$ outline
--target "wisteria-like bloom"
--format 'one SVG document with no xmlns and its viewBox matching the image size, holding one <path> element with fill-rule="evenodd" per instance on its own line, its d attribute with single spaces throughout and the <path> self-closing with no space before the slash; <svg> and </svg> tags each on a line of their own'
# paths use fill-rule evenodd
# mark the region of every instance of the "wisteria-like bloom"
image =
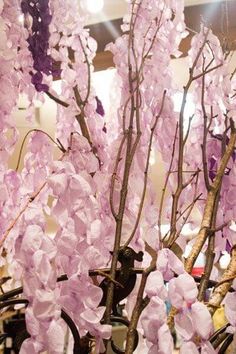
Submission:
<svg viewBox="0 0 236 354">
<path fill-rule="evenodd" d="M 43 74 L 48 75 L 54 75 L 59 74 L 53 68 L 52 62 L 52 58 L 48 55 L 49 41 L 50 34 L 49 27 L 52 17 L 50 13 L 49 4 L 48 0 L 41 1 L 37 1 L 21 0 L 21 8 L 23 13 L 25 17 L 25 23 L 27 28 L 29 32 L 29 36 L 27 40 L 29 45 L 29 49 L 31 53 L 34 62 L 33 67 L 35 71 L 32 74 L 32 83 L 38 92 L 44 91 L 48 91 L 49 86 L 43 83 Z"/>
</svg>

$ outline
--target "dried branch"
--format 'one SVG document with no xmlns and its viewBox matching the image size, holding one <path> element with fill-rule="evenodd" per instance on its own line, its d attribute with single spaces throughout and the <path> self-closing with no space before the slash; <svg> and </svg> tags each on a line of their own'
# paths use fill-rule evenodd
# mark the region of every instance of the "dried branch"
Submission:
<svg viewBox="0 0 236 354">
<path fill-rule="evenodd" d="M 99 275 L 104 277 L 110 281 L 111 282 L 115 284 L 113 285 L 116 285 L 121 288 L 124 288 L 124 286 L 120 283 L 114 279 L 111 278 L 110 275 L 105 272 L 104 272 L 101 270 L 97 270 L 97 274 L 95 275 Z"/>
<path fill-rule="evenodd" d="M 53 94 L 48 91 L 49 92 L 45 92 L 47 96 L 58 104 L 66 108 L 69 107 L 69 104 L 63 101 Z"/>
<path fill-rule="evenodd" d="M 171 172 L 172 167 L 175 153 L 175 148 L 177 137 L 178 128 L 178 124 L 177 122 L 176 127 L 174 139 L 172 151 L 170 164 L 169 167 L 166 177 L 165 182 L 163 187 L 162 192 L 160 203 L 159 213 L 158 218 L 158 229 L 159 237 L 160 245 L 162 240 L 161 232 L 162 216 L 162 212 L 164 203 L 165 195 L 169 179 Z"/>
<path fill-rule="evenodd" d="M 215 202 L 216 202 L 218 191 L 220 188 L 223 177 L 229 160 L 233 152 L 236 140 L 236 131 L 232 121 L 231 124 L 231 134 L 230 139 L 220 163 L 214 182 L 212 184 L 207 196 L 203 217 L 200 230 L 196 238 L 196 240 L 190 254 L 186 260 L 185 267 L 186 271 L 190 273 L 197 258 L 208 236 L 211 225 Z"/>
<path fill-rule="evenodd" d="M 120 144 L 118 151 L 117 156 L 115 163 L 115 165 L 111 179 L 110 196 L 110 205 L 113 217 L 116 219 L 117 219 L 117 214 L 114 208 L 113 195 L 114 194 L 115 182 L 117 178 L 117 172 L 120 160 L 121 160 L 121 155 L 124 144 L 127 137 L 127 132 L 123 137 Z"/>
<path fill-rule="evenodd" d="M 198 297 L 199 301 L 205 300 L 204 299 L 205 295 L 214 263 L 215 255 L 214 248 L 215 250 L 215 233 L 224 227 L 225 227 L 225 224 L 221 225 L 217 230 L 216 225 L 217 213 L 220 200 L 220 193 L 222 182 L 222 180 L 219 187 L 219 188 L 217 192 L 216 197 L 214 204 L 212 215 L 211 225 L 211 229 L 209 229 L 208 238 L 208 246 L 206 254 L 206 262 L 204 270 L 199 287 L 199 292 Z M 227 132 L 228 131 L 227 126 L 227 116 L 226 119 L 226 128 L 222 138 L 221 150 L 221 157 L 223 157 L 225 153 Z"/>
<path fill-rule="evenodd" d="M 210 186 L 208 174 L 208 170 L 206 152 L 207 134 L 208 134 L 207 123 L 207 115 L 204 103 L 205 93 L 205 75 L 203 75 L 202 77 L 202 81 L 201 100 L 201 104 L 203 115 L 203 127 L 204 125 L 203 132 L 203 142 L 201 146 L 202 150 L 202 154 L 203 168 L 204 177 L 205 185 L 208 192 L 210 190 Z M 205 62 L 203 59 L 203 63 Z"/>
<path fill-rule="evenodd" d="M 218 287 L 222 285 L 223 284 L 224 284 L 228 282 L 233 282 L 236 277 L 236 276 L 232 276 L 230 277 L 225 279 L 218 282 L 214 287 L 213 291 Z"/>
<path fill-rule="evenodd" d="M 228 292 L 230 290 L 232 283 L 236 276 L 236 249 L 235 245 L 232 249 L 231 254 L 231 260 L 227 269 L 223 274 L 220 280 L 219 285 L 220 286 L 215 287 L 210 297 L 208 304 L 208 308 L 211 314 L 213 315 L 217 309 L 218 308 L 219 308 L 221 303 Z"/>
<path fill-rule="evenodd" d="M 18 171 L 21 159 L 24 146 L 25 143 L 28 136 L 33 132 L 41 132 L 41 133 L 46 135 L 64 154 L 65 150 L 61 144 L 56 142 L 49 134 L 44 131 L 40 129 L 32 129 L 28 131 L 23 140 L 21 145 L 19 154 L 16 167 L 15 170 Z"/>
<path fill-rule="evenodd" d="M 202 302 L 205 298 L 205 294 L 208 287 L 208 284 L 212 270 L 214 264 L 215 254 L 214 250 L 215 246 L 215 233 L 210 232 L 209 234 L 208 241 L 208 245 L 206 255 L 206 263 L 204 268 L 204 272 L 201 279 L 199 287 L 198 300 Z M 214 206 L 214 210 L 217 210 L 218 206 L 217 205 L 219 201 L 219 192 L 218 194 L 218 198 L 216 198 L 216 201 Z M 216 217 L 216 213 L 215 211 L 215 215 Z"/>
<path fill-rule="evenodd" d="M 143 79 L 142 71 L 146 57 L 143 57 L 139 70 L 137 72 L 137 62 L 135 73 L 132 69 L 131 58 L 131 53 L 133 53 L 135 61 L 134 41 L 133 43 L 134 31 L 134 26 L 136 19 L 132 11 L 128 45 L 128 68 L 129 90 L 130 96 L 124 105 L 123 116 L 123 133 L 127 131 L 126 148 L 126 153 L 122 183 L 120 194 L 120 198 L 119 209 L 115 219 L 116 221 L 116 228 L 114 245 L 110 276 L 114 278 L 116 270 L 120 245 L 124 212 L 128 190 L 128 186 L 130 171 L 134 156 L 138 146 L 141 136 L 139 119 L 140 99 L 140 84 L 142 83 Z M 114 284 L 110 283 L 108 286 L 105 317 L 105 323 L 110 323 L 110 315 L 112 307 L 114 287 Z M 129 103 L 130 104 L 129 125 L 126 131 L 126 111 Z M 141 202 L 140 215 L 138 217 L 135 228 L 138 226 L 139 219 L 141 215 L 142 203 L 142 199 Z M 134 131 L 134 119 L 136 122 L 136 134 Z M 144 180 L 144 189 L 146 189 L 145 184 Z M 134 133 L 136 136 L 134 139 Z"/>
<path fill-rule="evenodd" d="M 153 138 L 157 123 L 162 113 L 164 106 L 166 91 L 164 91 L 163 95 L 160 109 L 158 114 L 155 119 L 155 121 L 151 129 L 151 133 L 149 142 L 147 158 L 146 162 L 146 166 L 144 172 L 144 182 L 142 194 L 141 198 L 138 212 L 137 217 L 134 228 L 130 236 L 126 242 L 125 243 L 124 247 L 128 246 L 131 241 L 133 238 L 137 229 L 141 216 L 143 208 L 146 192 L 148 177 L 149 164 L 151 151 Z"/>
<path fill-rule="evenodd" d="M 128 189 L 128 185 L 131 166 L 133 161 L 134 154 L 141 136 L 141 132 L 137 130 L 135 139 L 133 143 L 133 133 L 134 135 L 133 123 L 135 115 L 135 110 L 140 108 L 135 106 L 134 91 L 133 83 L 134 79 L 132 76 L 132 67 L 130 58 L 131 46 L 133 33 L 132 20 L 129 35 L 128 55 L 129 81 L 129 89 L 131 97 L 131 101 L 130 103 L 131 107 L 129 119 L 129 126 L 127 131 L 126 148 L 126 152 L 123 175 L 122 184 L 120 195 L 119 209 L 116 218 L 116 223 L 115 240 L 113 250 L 113 254 L 110 275 L 114 280 L 116 271 L 118 259 L 118 254 L 120 246 L 121 237 L 123 220 Z M 112 308 L 114 288 L 114 284 L 110 282 L 108 286 L 106 304 L 106 309 L 104 317 L 105 323 L 110 323 L 110 316 Z M 138 81 L 138 76 L 134 78 Z"/>
<path fill-rule="evenodd" d="M 180 228 L 176 234 L 176 236 L 173 242 L 170 246 L 170 248 L 171 248 L 178 238 L 181 233 L 182 230 L 184 226 L 188 220 L 191 214 L 196 203 L 199 198 L 197 195 L 197 190 L 199 174 L 199 171 L 196 171 L 198 172 L 194 174 L 194 178 L 196 177 L 194 192 L 193 200 L 192 203 L 184 210 L 187 211 L 188 209 L 187 215 L 183 218 L 184 220 Z M 180 218 L 179 216 L 178 219 Z M 183 216 L 183 213 L 182 214 Z"/>
<path fill-rule="evenodd" d="M 135 305 L 132 314 L 129 327 L 127 334 L 126 340 L 126 344 L 125 353 L 128 354 L 132 354 L 134 350 L 135 334 L 139 319 L 142 312 L 148 304 L 149 304 L 150 300 L 147 296 L 143 297 L 146 284 L 149 274 L 156 269 L 156 263 L 154 259 L 149 267 L 150 268 L 145 269 L 142 275 L 141 281 L 137 296 Z"/>
<path fill-rule="evenodd" d="M 91 88 L 91 74 L 90 65 L 87 54 L 84 47 L 80 36 L 79 35 L 79 40 L 85 59 L 85 60 L 87 67 L 88 76 L 86 77 L 88 77 L 87 84 L 87 93 L 85 98 L 83 102 L 85 106 L 86 102 L 87 103 L 89 96 Z"/>
<path fill-rule="evenodd" d="M 20 218 L 22 216 L 29 206 L 36 198 L 41 192 L 47 184 L 47 180 L 45 180 L 42 184 L 37 190 L 37 191 L 32 193 L 31 195 L 27 200 L 25 204 L 22 208 L 17 214 L 16 216 L 10 223 L 6 230 L 2 236 L 0 240 L 0 248 L 3 245 L 10 232 L 15 226 Z M 62 160 L 65 155 L 67 152 L 63 154 L 59 160 Z"/>
<path fill-rule="evenodd" d="M 203 42 L 189 71 L 189 78 L 187 83 L 184 89 L 183 96 L 180 113 L 179 118 L 179 139 L 178 162 L 178 166 L 177 187 L 173 197 L 171 215 L 171 228 L 167 243 L 168 248 L 174 241 L 176 237 L 176 233 L 177 231 L 176 227 L 178 206 L 179 199 L 182 192 L 184 188 L 183 183 L 183 174 L 184 152 L 184 148 L 187 141 L 184 137 L 184 115 L 186 103 L 188 92 L 193 81 L 202 76 L 203 72 L 199 77 L 199 75 L 195 77 L 193 76 L 195 68 L 201 55 L 205 45 L 206 45 L 207 39 L 209 32 L 209 28 L 205 34 Z M 204 75 L 207 73 L 205 71 Z"/>
<path fill-rule="evenodd" d="M 47 181 L 45 181 L 39 188 L 39 189 L 30 196 L 24 206 L 17 215 L 12 221 L 4 233 L 0 240 L 0 246 L 1 248 L 3 244 L 8 236 L 10 232 L 14 227 L 20 218 L 22 216 L 29 206 L 35 199 L 40 193 L 43 190 L 47 183 Z"/>
<path fill-rule="evenodd" d="M 202 195 L 202 194 L 201 192 L 198 196 L 197 195 L 195 199 L 193 199 L 193 200 L 189 205 L 184 208 L 184 210 L 179 212 L 178 214 L 177 221 L 179 221 L 179 220 L 189 209 L 193 207 L 198 200 L 200 200 L 200 199 Z"/>
<path fill-rule="evenodd" d="M 215 66 L 210 69 L 206 70 L 200 74 L 193 77 L 193 80 L 196 80 L 200 78 L 204 75 L 206 75 L 211 72 L 221 67 L 222 67 L 223 64 L 222 63 Z"/>
</svg>

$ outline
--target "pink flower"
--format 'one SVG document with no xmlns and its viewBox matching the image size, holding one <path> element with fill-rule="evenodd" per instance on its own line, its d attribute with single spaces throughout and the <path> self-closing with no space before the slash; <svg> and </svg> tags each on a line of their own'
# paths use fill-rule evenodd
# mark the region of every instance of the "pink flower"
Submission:
<svg viewBox="0 0 236 354">
<path fill-rule="evenodd" d="M 176 278 L 171 279 L 169 283 L 169 298 L 172 305 L 178 309 L 187 308 L 191 306 L 196 300 L 197 299 L 198 291 L 196 284 L 194 280 L 189 274 L 185 273 L 180 275 Z"/>
<path fill-rule="evenodd" d="M 233 331 L 233 333 L 236 329 L 236 293 L 234 292 L 232 293 L 228 293 L 225 298 L 225 315 L 227 319 L 231 325 L 231 331 Z"/>
<path fill-rule="evenodd" d="M 165 249 L 160 250 L 158 254 L 157 263 L 157 269 L 163 274 L 164 280 L 168 281 L 168 280 L 172 279 L 175 274 L 179 275 L 180 274 L 184 273 L 184 268 L 183 264 L 179 259 L 171 250 L 167 249 L 163 248 Z"/>
</svg>

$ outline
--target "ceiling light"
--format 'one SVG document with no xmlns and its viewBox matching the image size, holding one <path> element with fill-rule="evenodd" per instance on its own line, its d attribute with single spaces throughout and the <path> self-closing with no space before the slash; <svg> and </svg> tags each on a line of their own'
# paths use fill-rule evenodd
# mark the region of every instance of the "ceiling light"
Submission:
<svg viewBox="0 0 236 354">
<path fill-rule="evenodd" d="M 89 12 L 94 14 L 100 12 L 103 8 L 104 4 L 104 0 L 81 0 L 81 5 L 83 9 Z"/>
</svg>

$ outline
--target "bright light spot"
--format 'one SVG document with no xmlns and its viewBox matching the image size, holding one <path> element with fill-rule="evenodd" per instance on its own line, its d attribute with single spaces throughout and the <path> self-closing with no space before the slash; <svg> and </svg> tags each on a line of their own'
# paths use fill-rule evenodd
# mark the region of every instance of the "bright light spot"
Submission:
<svg viewBox="0 0 236 354">
<path fill-rule="evenodd" d="M 40 100 L 36 99 L 32 102 L 34 102 L 34 107 L 37 108 L 41 108 L 43 104 L 44 103 Z"/>
<path fill-rule="evenodd" d="M 84 9 L 85 10 L 93 14 L 100 12 L 103 8 L 104 4 L 104 0 L 81 0 L 81 5 Z"/>
<path fill-rule="evenodd" d="M 203 267 L 205 264 L 205 255 L 201 252 L 198 257 L 194 265 L 194 267 Z M 185 249 L 185 252 L 183 253 L 183 257 L 186 258 L 189 256 L 192 249 L 192 246 L 188 245 L 187 245 Z"/>
<path fill-rule="evenodd" d="M 62 91 L 62 80 L 55 80 L 57 81 L 53 81 L 52 86 L 53 90 L 56 90 L 54 91 L 58 94 L 56 95 L 61 95 Z"/>
<path fill-rule="evenodd" d="M 149 162 L 152 167 L 155 163 L 156 161 L 156 153 L 154 149 L 152 149 L 150 155 L 150 157 Z"/>
<path fill-rule="evenodd" d="M 110 95 L 111 89 L 115 79 L 116 71 L 115 69 L 110 69 L 108 70 L 100 71 L 93 73 L 92 78 L 92 82 L 95 89 L 96 94 L 101 101 L 106 114 L 110 111 L 111 103 L 111 99 Z"/>
<path fill-rule="evenodd" d="M 165 237 L 167 233 L 168 234 L 170 230 L 170 224 L 162 224 L 161 227 L 161 233 L 162 237 Z"/>
<path fill-rule="evenodd" d="M 192 117 L 195 111 L 195 107 L 192 96 L 193 95 L 189 94 L 187 96 L 185 108 L 184 113 L 184 132 L 186 133 L 187 131 L 190 117 Z M 174 96 L 174 111 L 176 112 L 180 112 L 182 103 L 183 95 L 181 92 L 177 92 Z"/>
<path fill-rule="evenodd" d="M 236 232 L 236 223 L 233 221 L 231 221 L 231 223 L 229 227 L 230 229 L 231 230 L 235 232 Z"/>
<path fill-rule="evenodd" d="M 22 13 L 18 18 L 18 19 L 20 23 L 24 23 L 24 16 Z"/>
<path fill-rule="evenodd" d="M 220 259 L 219 262 L 221 269 L 226 269 L 228 267 L 230 260 L 230 256 L 227 252 L 223 252 L 223 254 Z"/>
</svg>

